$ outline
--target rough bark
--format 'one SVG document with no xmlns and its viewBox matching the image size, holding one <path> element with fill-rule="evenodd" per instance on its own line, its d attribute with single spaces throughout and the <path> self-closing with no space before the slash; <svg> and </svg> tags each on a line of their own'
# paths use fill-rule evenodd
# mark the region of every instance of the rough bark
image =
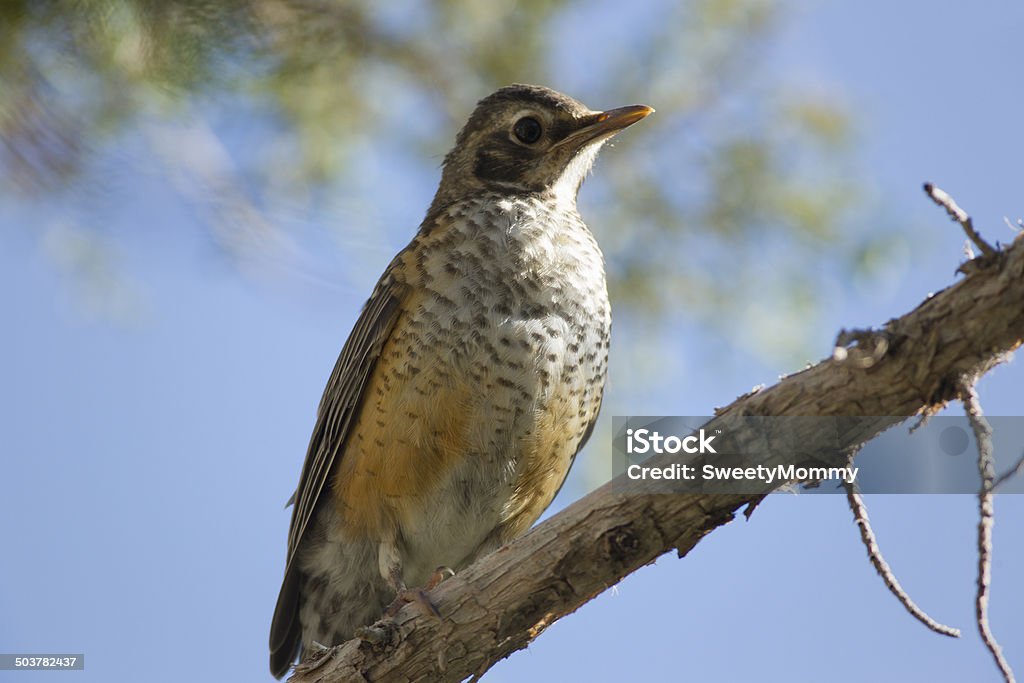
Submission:
<svg viewBox="0 0 1024 683">
<path fill-rule="evenodd" d="M 758 495 L 688 494 L 627 494 L 613 482 L 587 495 L 513 543 L 484 558 L 433 590 L 428 597 L 444 617 L 427 616 L 416 602 L 407 606 L 390 622 L 379 622 L 374 629 L 381 642 L 349 641 L 298 667 L 292 683 L 347 681 L 458 681 L 486 671 L 493 663 L 526 646 L 556 620 L 573 611 L 633 571 L 674 548 L 683 557 L 708 533 L 731 520 L 738 508 L 759 502 Z M 857 340 L 857 346 L 785 379 L 773 386 L 740 398 L 717 413 L 714 420 L 741 415 L 792 416 L 885 416 L 872 421 L 855 420 L 856 427 L 843 435 L 844 445 L 853 448 L 912 415 L 932 413 L 957 396 L 964 378 L 975 378 L 1006 358 L 1024 339 L 1024 237 L 1019 237 L 1005 250 L 970 261 L 960 270 L 967 275 L 962 281 L 928 298 L 914 310 L 875 331 L 847 333 L 841 337 Z"/>
</svg>

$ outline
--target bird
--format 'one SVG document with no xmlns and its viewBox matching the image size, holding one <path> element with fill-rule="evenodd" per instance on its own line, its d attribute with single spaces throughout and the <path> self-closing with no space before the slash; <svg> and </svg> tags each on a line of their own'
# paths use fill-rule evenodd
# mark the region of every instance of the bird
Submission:
<svg viewBox="0 0 1024 683">
<path fill-rule="evenodd" d="M 614 135 L 655 111 L 643 104 L 595 112 L 569 96 L 542 86 L 513 84 L 480 100 L 444 159 L 439 188 L 414 238 L 391 260 L 358 317 L 326 384 L 294 498 L 284 575 L 270 630 L 270 670 L 279 679 L 307 650 L 339 644 L 382 616 L 411 587 L 431 586 L 445 570 L 456 572 L 526 532 L 556 497 L 577 454 L 592 434 L 601 405 L 608 366 L 611 318 L 602 251 L 577 210 L 577 194 L 601 147 Z"/>
</svg>

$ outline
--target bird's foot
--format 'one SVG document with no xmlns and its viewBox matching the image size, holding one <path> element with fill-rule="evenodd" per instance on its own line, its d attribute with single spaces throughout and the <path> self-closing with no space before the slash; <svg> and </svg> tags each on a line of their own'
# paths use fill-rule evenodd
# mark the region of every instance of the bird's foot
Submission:
<svg viewBox="0 0 1024 683">
<path fill-rule="evenodd" d="M 384 616 L 392 619 L 406 604 L 413 603 L 418 605 L 423 613 L 429 615 L 440 618 L 440 613 L 436 607 L 430 600 L 426 593 L 435 588 L 446 579 L 454 575 L 454 571 L 446 566 L 439 566 L 430 576 L 422 588 L 411 589 L 405 588 L 403 584 L 397 591 L 395 598 L 385 611 Z"/>
<path fill-rule="evenodd" d="M 426 591 L 432 590 L 445 580 L 454 576 L 455 572 L 450 568 L 446 566 L 438 566 L 428 579 L 424 587 Z"/>
<path fill-rule="evenodd" d="M 295 673 L 307 673 L 317 669 L 329 660 L 328 654 L 331 648 L 316 641 L 311 641 L 307 643 L 304 643 L 300 660 L 295 669 Z"/>
<path fill-rule="evenodd" d="M 327 646 L 314 640 L 304 645 L 305 649 L 309 651 L 310 653 L 315 655 L 323 653 L 325 651 L 331 649 Z"/>
<path fill-rule="evenodd" d="M 388 606 L 385 610 L 384 616 L 388 618 L 393 618 L 407 604 L 414 603 L 419 606 L 423 613 L 437 617 L 440 617 L 440 613 L 429 599 L 424 589 L 404 589 L 397 594 L 395 598 Z"/>
</svg>

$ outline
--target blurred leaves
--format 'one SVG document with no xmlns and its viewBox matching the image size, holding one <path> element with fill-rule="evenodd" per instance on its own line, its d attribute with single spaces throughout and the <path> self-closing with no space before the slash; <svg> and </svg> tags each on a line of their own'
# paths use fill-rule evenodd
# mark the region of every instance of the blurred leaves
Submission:
<svg viewBox="0 0 1024 683">
<path fill-rule="evenodd" d="M 787 81 L 763 66 L 788 9 L 773 0 L 704 0 L 634 4 L 536 0 L 514 4 L 472 0 L 378 3 L 367 0 L 244 0 L 169 2 L 150 0 L 48 2 L 8 0 L 0 5 L 0 168 L 8 201 L 50 201 L 68 190 L 107 182 L 91 159 L 108 153 L 131 135 L 142 135 L 155 163 L 183 197 L 198 207 L 212 244 L 242 259 L 259 249 L 292 249 L 292 238 L 274 217 L 316 201 L 319 189 L 343 196 L 380 149 L 399 150 L 428 183 L 436 182 L 436 164 L 476 100 L 507 82 L 541 82 L 573 94 L 595 108 L 647 101 L 659 114 L 629 133 L 584 190 L 584 212 L 606 251 L 614 296 L 648 315 L 651 326 L 684 313 L 729 335 L 751 326 L 762 332 L 752 343 L 765 353 L 802 354 L 799 331 L 812 322 L 824 273 L 884 266 L 883 235 L 849 228 L 868 195 L 854 157 L 856 131 L 838 95 Z M 768 290 L 790 327 L 773 343 L 763 306 L 749 303 Z M 235 143 L 238 131 L 259 126 L 255 145 Z M 414 229 L 397 225 L 402 243 Z"/>
<path fill-rule="evenodd" d="M 114 320 L 127 325 L 136 325 L 142 320 L 144 308 L 139 291 L 135 288 L 125 287 L 117 277 L 112 262 L 117 251 L 116 246 L 92 232 L 81 230 L 67 225 L 51 226 L 43 232 L 42 246 L 55 265 L 74 282 L 78 284 L 76 304 L 89 315 L 100 319 Z"/>
</svg>

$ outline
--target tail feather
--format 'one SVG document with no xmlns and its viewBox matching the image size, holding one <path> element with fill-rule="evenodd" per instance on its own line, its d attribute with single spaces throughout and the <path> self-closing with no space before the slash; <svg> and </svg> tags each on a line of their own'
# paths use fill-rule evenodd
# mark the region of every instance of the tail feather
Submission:
<svg viewBox="0 0 1024 683">
<path fill-rule="evenodd" d="M 275 609 L 271 627 L 269 643 L 270 647 L 270 669 L 275 678 L 281 679 L 294 663 L 299 654 L 301 642 L 301 630 L 298 617 L 298 596 L 299 580 L 298 573 L 288 567 Z"/>
</svg>

